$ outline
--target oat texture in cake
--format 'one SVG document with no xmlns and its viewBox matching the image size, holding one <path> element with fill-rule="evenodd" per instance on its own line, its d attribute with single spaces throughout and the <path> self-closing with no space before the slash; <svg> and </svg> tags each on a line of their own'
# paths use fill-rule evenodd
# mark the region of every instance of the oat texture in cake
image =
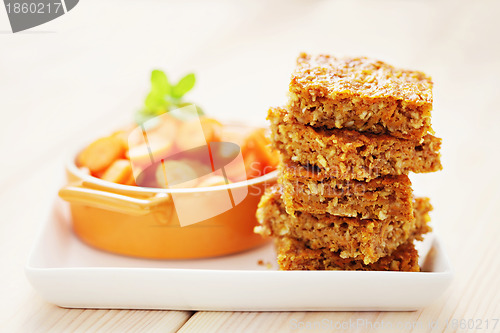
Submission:
<svg viewBox="0 0 500 333">
<path fill-rule="evenodd" d="M 302 124 L 287 115 L 284 108 L 271 108 L 267 116 L 271 123 L 271 140 L 274 147 L 279 150 L 285 163 L 298 163 L 304 165 L 312 165 L 318 167 L 324 176 L 344 179 L 367 180 L 387 175 L 399 175 L 411 172 L 420 173 L 433 172 L 442 169 L 440 158 L 441 139 L 429 134 L 418 140 L 406 140 L 383 134 L 364 133 L 345 129 L 330 129 L 316 128 Z"/>
<path fill-rule="evenodd" d="M 257 211 L 257 218 L 260 224 L 255 231 L 266 237 L 287 237 L 300 240 L 311 249 L 327 249 L 338 254 L 342 258 L 350 258 L 358 260 L 367 264 L 375 262 L 381 258 L 390 255 L 400 245 L 412 239 L 422 240 L 422 235 L 432 230 L 428 225 L 430 219 L 428 213 L 433 209 L 427 198 L 416 198 L 413 203 L 414 217 L 411 221 L 402 221 L 391 218 L 383 220 L 363 220 L 358 218 L 334 216 L 329 214 L 312 214 L 299 212 L 293 217 L 286 212 L 281 196 L 281 187 L 277 185 L 268 189 L 262 198 Z"/>
<path fill-rule="evenodd" d="M 399 138 L 418 139 L 431 130 L 431 112 L 433 99 L 432 92 L 433 83 L 430 77 L 419 71 L 408 70 L 397 68 L 380 61 L 364 57 L 347 57 L 341 58 L 329 55 L 320 55 L 314 56 L 302 53 L 297 60 L 297 67 L 293 73 L 289 88 L 290 92 L 290 101 L 287 109 L 290 115 L 303 124 L 333 128 L 345 128 L 379 134 L 388 133 Z"/>
<path fill-rule="evenodd" d="M 280 163 L 279 181 L 284 189 L 282 197 L 288 213 L 294 215 L 296 211 L 318 214 L 327 213 L 338 216 L 355 217 L 362 219 L 377 219 L 384 220 L 390 217 L 402 221 L 409 221 L 413 219 L 413 193 L 410 180 L 407 175 L 387 176 L 376 178 L 369 181 L 362 181 L 320 177 L 318 168 L 296 164 L 290 164 Z"/>
<path fill-rule="evenodd" d="M 285 237 L 275 238 L 277 253 L 277 260 L 280 270 L 350 270 L 373 271 L 402 271 L 417 272 L 421 270 L 418 264 L 418 253 L 412 242 L 407 242 L 399 246 L 391 255 L 384 257 L 373 263 L 367 264 L 360 260 L 349 258 L 343 258 L 338 253 L 325 249 L 312 249 L 307 247 L 305 243 L 293 238 Z"/>
</svg>

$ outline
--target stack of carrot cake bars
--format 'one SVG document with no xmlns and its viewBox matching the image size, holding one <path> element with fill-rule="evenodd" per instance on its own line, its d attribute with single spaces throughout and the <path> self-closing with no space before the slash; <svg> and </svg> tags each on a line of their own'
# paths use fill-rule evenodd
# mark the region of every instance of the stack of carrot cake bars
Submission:
<svg viewBox="0 0 500 333">
<path fill-rule="evenodd" d="M 281 158 L 278 184 L 267 190 L 261 200 L 257 214 L 260 225 L 256 229 L 257 233 L 275 238 L 280 270 L 372 270 L 419 271 L 418 254 L 413 244 L 414 240 L 422 240 L 422 235 L 430 231 L 428 213 L 433 209 L 428 198 L 414 198 L 408 173 L 434 172 L 441 169 L 439 149 L 442 141 L 431 134 L 432 82 L 424 73 L 396 68 L 380 61 L 364 58 L 338 58 L 327 55 L 313 56 L 301 53 L 291 80 L 289 104 L 283 108 L 271 108 L 268 115 L 271 125 L 271 140 L 274 147 L 279 150 Z"/>
</svg>

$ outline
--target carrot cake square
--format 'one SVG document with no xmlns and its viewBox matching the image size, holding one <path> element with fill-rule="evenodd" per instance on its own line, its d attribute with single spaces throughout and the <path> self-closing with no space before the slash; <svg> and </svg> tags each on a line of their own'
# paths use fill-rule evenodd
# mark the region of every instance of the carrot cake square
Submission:
<svg viewBox="0 0 500 333">
<path fill-rule="evenodd" d="M 422 72 L 397 68 L 381 61 L 363 57 L 347 57 L 341 58 L 330 55 L 320 55 L 314 56 L 303 53 L 297 58 L 297 67 L 293 73 L 289 87 L 290 101 L 287 109 L 290 115 L 296 118 L 300 123 L 315 126 L 325 126 L 329 128 L 344 128 L 381 134 L 390 134 L 396 137 L 407 139 L 418 139 L 431 130 L 431 112 L 433 100 L 432 91 L 433 83 L 430 77 Z"/>
</svg>

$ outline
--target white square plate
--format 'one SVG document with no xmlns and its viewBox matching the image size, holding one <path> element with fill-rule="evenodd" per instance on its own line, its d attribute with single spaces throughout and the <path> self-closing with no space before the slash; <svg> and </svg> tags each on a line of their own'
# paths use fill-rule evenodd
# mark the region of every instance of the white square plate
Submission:
<svg viewBox="0 0 500 333">
<path fill-rule="evenodd" d="M 452 270 L 438 238 L 430 234 L 423 243 L 417 242 L 424 272 L 305 271 L 277 271 L 274 251 L 271 244 L 243 253 L 211 259 L 189 260 L 152 260 L 132 258 L 107 253 L 86 246 L 72 233 L 67 206 L 58 200 L 52 212 L 42 227 L 26 266 L 26 274 L 31 283 L 44 299 L 61 307 L 76 308 L 208 310 L 247 311 L 331 311 L 354 310 L 403 311 L 414 310 L 427 306 L 443 293 L 452 280 Z M 272 263 L 272 268 L 257 264 L 259 260 Z"/>
</svg>

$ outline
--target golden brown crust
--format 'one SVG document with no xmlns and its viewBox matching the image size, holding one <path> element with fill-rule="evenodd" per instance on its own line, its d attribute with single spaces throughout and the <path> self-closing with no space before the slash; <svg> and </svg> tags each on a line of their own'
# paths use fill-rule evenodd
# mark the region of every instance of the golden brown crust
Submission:
<svg viewBox="0 0 500 333">
<path fill-rule="evenodd" d="M 338 253 L 325 249 L 312 249 L 307 247 L 305 243 L 295 239 L 287 237 L 279 237 L 275 241 L 278 254 L 277 258 L 278 264 L 281 270 L 352 270 L 375 271 L 403 271 L 416 272 L 420 271 L 418 264 L 418 253 L 411 241 L 400 245 L 391 255 L 384 257 L 373 263 L 365 264 L 362 260 L 358 260 L 349 258 L 342 258 Z"/>
<path fill-rule="evenodd" d="M 281 198 L 282 192 L 280 186 L 276 185 L 268 189 L 262 198 L 257 211 L 257 216 L 260 226 L 256 228 L 256 232 L 266 237 L 287 237 L 302 240 L 310 249 L 328 249 L 339 254 L 343 258 L 354 258 L 368 264 L 376 261 L 380 258 L 391 254 L 397 247 L 411 239 L 422 239 L 421 235 L 430 231 L 430 227 L 427 225 L 430 219 L 428 214 L 432 207 L 427 198 L 416 198 L 413 206 L 415 218 L 409 221 L 401 221 L 388 218 L 382 221 L 369 219 L 365 220 L 349 217 L 341 217 L 328 214 L 313 214 L 297 212 L 295 217 L 287 213 Z"/>
<path fill-rule="evenodd" d="M 375 133 L 389 133 L 394 136 L 407 139 L 417 139 L 432 131 L 430 121 L 432 105 L 432 81 L 430 77 L 421 72 L 397 68 L 380 61 L 363 57 L 354 58 L 350 57 L 340 58 L 329 55 L 312 56 L 304 53 L 299 56 L 289 87 L 290 91 L 289 114 L 302 123 L 317 126 L 325 126 L 329 128 L 344 128 Z"/>
<path fill-rule="evenodd" d="M 356 217 L 362 219 L 377 219 L 384 220 L 390 218 L 404 222 L 413 220 L 413 200 L 411 182 L 407 175 L 387 176 L 376 178 L 367 182 L 363 181 L 336 179 L 338 178 L 321 178 L 317 168 L 308 168 L 295 164 L 287 164 L 281 163 L 278 181 L 283 185 L 283 193 L 282 198 L 288 213 L 293 215 L 297 211 L 318 214 L 328 213 L 337 216 Z"/>
<path fill-rule="evenodd" d="M 268 118 L 271 122 L 271 140 L 274 147 L 279 150 L 285 163 L 299 163 L 303 165 L 312 165 L 323 169 L 319 174 L 323 177 L 331 177 L 343 179 L 367 180 L 387 175 L 399 175 L 411 172 L 421 173 L 441 170 L 440 153 L 441 139 L 428 134 L 418 141 L 401 139 L 388 135 L 378 135 L 343 129 L 318 129 L 298 123 L 295 119 L 288 117 L 285 110 L 281 108 L 270 108 Z"/>
<path fill-rule="evenodd" d="M 430 202 L 430 199 L 426 197 L 420 197 L 416 198 L 413 204 L 414 210 L 415 222 L 415 228 L 412 233 L 411 237 L 417 240 L 422 241 L 423 239 L 423 235 L 432 231 L 432 229 L 429 225 L 430 219 L 429 212 L 433 210 L 433 207 Z"/>
<path fill-rule="evenodd" d="M 441 170 L 440 153 L 441 139 L 431 135 L 432 79 L 422 72 L 400 69 L 379 61 L 367 58 L 339 58 L 328 55 L 311 56 L 304 53 L 299 56 L 290 84 L 290 99 L 286 108 L 271 108 L 268 115 L 271 125 L 271 139 L 273 146 L 282 153 L 278 185 L 268 189 L 261 199 L 257 213 L 259 225 L 254 232 L 275 238 L 280 269 L 287 270 L 373 270 L 418 271 L 418 255 L 412 241 L 422 239 L 422 235 L 430 231 L 428 214 L 432 209 L 428 198 L 413 198 L 408 172 L 424 173 Z"/>
</svg>

